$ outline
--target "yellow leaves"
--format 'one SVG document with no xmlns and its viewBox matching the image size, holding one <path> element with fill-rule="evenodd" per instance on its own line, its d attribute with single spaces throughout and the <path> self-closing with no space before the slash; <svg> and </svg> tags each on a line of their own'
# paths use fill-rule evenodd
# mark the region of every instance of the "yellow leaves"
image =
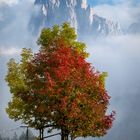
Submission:
<svg viewBox="0 0 140 140">
<path fill-rule="evenodd" d="M 21 58 L 22 56 L 21 60 L 21 64 L 26 64 L 26 62 L 30 61 L 32 58 L 33 57 L 32 50 L 30 49 L 23 48 L 21 54 Z"/>
<path fill-rule="evenodd" d="M 23 114 L 23 108 L 24 104 L 22 100 L 19 98 L 14 97 L 12 100 L 12 102 L 9 102 L 8 107 L 7 109 L 6 107 L 6 111 L 11 119 L 14 119 L 16 121 L 20 119 L 21 119 L 21 117 Z"/>
<path fill-rule="evenodd" d="M 100 82 L 104 85 L 102 86 L 105 86 L 105 79 L 108 75 L 108 73 L 106 72 L 102 72 L 104 73 L 100 74 L 99 78 Z"/>
<path fill-rule="evenodd" d="M 77 36 L 74 28 L 71 27 L 69 23 L 66 23 L 62 24 L 62 26 L 54 25 L 52 29 L 48 28 L 46 28 L 42 29 L 41 35 L 40 36 L 38 40 L 38 45 L 41 45 L 41 49 L 49 49 L 58 47 L 64 45 L 66 47 L 70 47 L 77 50 L 80 54 L 82 54 L 85 58 L 88 57 L 89 54 L 85 51 L 86 47 L 87 46 L 83 43 L 77 41 Z"/>
<path fill-rule="evenodd" d="M 8 83 L 8 84 L 10 87 L 11 92 L 15 94 L 19 92 L 20 91 L 22 90 L 20 89 L 25 89 L 26 87 L 24 79 L 24 74 L 21 70 L 22 68 L 20 64 L 16 63 L 14 59 L 11 59 L 8 64 L 8 74 L 7 74 L 5 79 Z"/>
</svg>

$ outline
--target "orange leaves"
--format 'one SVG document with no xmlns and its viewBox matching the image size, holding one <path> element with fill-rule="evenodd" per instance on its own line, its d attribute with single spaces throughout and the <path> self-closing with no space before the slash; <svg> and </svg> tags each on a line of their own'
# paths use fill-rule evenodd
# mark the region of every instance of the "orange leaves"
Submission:
<svg viewBox="0 0 140 140">
<path fill-rule="evenodd" d="M 48 110 L 46 110 L 46 105 L 44 104 L 39 104 L 37 108 L 37 112 L 42 113 L 43 113 Z"/>
<path fill-rule="evenodd" d="M 54 87 L 56 83 L 55 82 L 51 77 L 49 73 L 47 72 L 45 72 L 45 83 L 46 85 L 45 86 L 49 87 L 50 90 Z"/>
<path fill-rule="evenodd" d="M 105 128 L 108 129 L 112 127 L 112 123 L 115 118 L 115 114 L 116 114 L 114 111 L 110 114 L 112 115 L 104 116 L 104 117 L 102 121 L 104 121 L 102 123 Z"/>
<path fill-rule="evenodd" d="M 67 111 L 68 99 L 68 97 L 66 95 L 65 97 L 61 99 L 60 107 L 62 108 L 59 108 L 63 111 Z"/>
</svg>

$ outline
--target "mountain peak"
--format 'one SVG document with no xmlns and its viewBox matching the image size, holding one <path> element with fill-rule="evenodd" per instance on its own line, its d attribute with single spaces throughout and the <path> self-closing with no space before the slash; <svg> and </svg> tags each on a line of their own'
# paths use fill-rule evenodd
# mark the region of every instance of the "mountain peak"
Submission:
<svg viewBox="0 0 140 140">
<path fill-rule="evenodd" d="M 87 7 L 87 0 L 82 0 L 81 7 L 81 8 L 86 9 Z"/>
<path fill-rule="evenodd" d="M 40 10 L 39 10 L 37 15 L 33 15 L 33 16 L 30 23 L 30 27 L 31 27 L 33 31 L 37 31 L 40 27 L 50 27 L 54 25 L 55 24 L 61 24 L 64 22 L 69 22 L 76 30 L 79 35 L 83 35 L 97 36 L 116 35 L 121 33 L 121 30 L 119 24 L 98 16 L 99 15 L 94 14 L 94 8 L 90 7 L 92 6 L 87 5 L 87 0 L 36 0 L 35 3 L 36 6 L 40 7 Z"/>
</svg>

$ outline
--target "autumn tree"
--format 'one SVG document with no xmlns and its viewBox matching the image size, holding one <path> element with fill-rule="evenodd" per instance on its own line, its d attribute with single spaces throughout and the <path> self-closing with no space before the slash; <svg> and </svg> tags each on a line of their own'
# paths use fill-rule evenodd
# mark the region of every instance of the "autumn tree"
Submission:
<svg viewBox="0 0 140 140">
<path fill-rule="evenodd" d="M 109 96 L 105 88 L 105 78 L 106 74 L 98 72 L 92 65 L 85 60 L 88 55 L 85 50 L 85 44 L 77 41 L 76 36 L 74 29 L 70 27 L 66 22 L 61 26 L 54 26 L 52 29 L 48 28 L 42 30 L 38 43 L 40 46 L 39 52 L 34 54 L 29 49 L 23 49 L 21 61 L 17 63 L 12 59 L 8 64 L 8 73 L 6 79 L 9 85 L 13 97 L 7 109 L 7 112 L 12 119 L 17 120 L 21 120 L 25 123 L 34 128 L 38 129 L 42 131 L 41 139 L 43 139 L 43 131 L 45 127 L 50 127 L 50 130 L 57 129 L 61 129 L 61 140 L 68 140 L 68 136 L 71 136 L 73 139 L 77 137 L 85 137 L 89 136 L 96 137 L 102 136 L 106 134 L 108 129 L 112 127 L 112 122 L 114 119 L 114 112 L 109 115 L 106 114 L 107 109 L 109 102 Z"/>
</svg>

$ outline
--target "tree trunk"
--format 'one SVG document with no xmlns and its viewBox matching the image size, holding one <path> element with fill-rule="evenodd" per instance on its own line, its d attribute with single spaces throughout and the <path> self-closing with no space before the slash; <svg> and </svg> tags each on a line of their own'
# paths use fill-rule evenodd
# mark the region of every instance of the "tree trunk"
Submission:
<svg viewBox="0 0 140 140">
<path fill-rule="evenodd" d="M 40 129 L 39 130 L 39 140 L 43 140 L 44 138 L 43 139 L 44 135 L 44 129 L 42 128 Z"/>
<path fill-rule="evenodd" d="M 71 140 L 72 140 L 76 139 L 72 136 L 71 135 Z"/>
<path fill-rule="evenodd" d="M 41 129 L 39 129 L 39 140 L 41 140 Z"/>
<path fill-rule="evenodd" d="M 61 129 L 61 140 L 68 140 L 68 131 L 65 129 Z"/>
<path fill-rule="evenodd" d="M 41 140 L 45 139 L 44 138 L 44 129 L 42 127 L 42 133 L 41 131 L 42 139 Z"/>
<path fill-rule="evenodd" d="M 64 136 L 63 133 L 61 136 L 61 140 L 68 140 L 68 135 L 65 134 Z"/>
</svg>

